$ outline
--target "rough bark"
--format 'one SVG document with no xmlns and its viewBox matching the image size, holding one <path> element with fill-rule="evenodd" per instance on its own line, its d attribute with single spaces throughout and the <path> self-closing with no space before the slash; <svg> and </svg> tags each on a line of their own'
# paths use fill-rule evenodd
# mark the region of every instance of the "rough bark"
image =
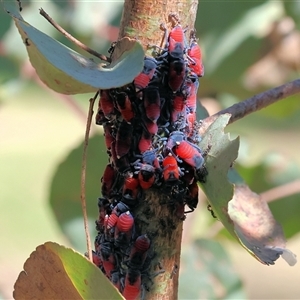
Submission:
<svg viewBox="0 0 300 300">
<path fill-rule="evenodd" d="M 145 299 L 178 299 L 178 281 L 182 235 L 182 221 L 178 216 L 174 210 L 174 206 L 167 205 L 168 201 L 161 191 L 154 189 L 144 192 L 145 198 L 135 212 L 135 223 L 139 231 L 148 235 L 151 240 L 153 253 L 149 272 L 152 276 L 153 285 L 149 285 L 150 291 L 145 293 Z M 163 31 L 159 29 L 162 23 L 170 30 L 169 15 L 172 13 L 178 15 L 180 24 L 185 28 L 187 27 L 186 36 L 188 37 L 190 30 L 194 29 L 194 25 L 198 5 L 198 1 L 188 0 L 184 1 L 166 0 L 146 1 L 148 0 L 125 0 L 120 30 L 119 38 L 126 36 L 138 39 L 143 46 L 147 54 L 151 53 L 147 45 L 160 45 L 163 37 Z"/>
</svg>

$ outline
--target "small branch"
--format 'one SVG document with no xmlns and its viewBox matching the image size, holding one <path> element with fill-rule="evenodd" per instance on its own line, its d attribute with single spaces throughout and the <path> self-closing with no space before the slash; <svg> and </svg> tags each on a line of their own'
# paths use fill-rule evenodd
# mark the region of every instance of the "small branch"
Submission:
<svg viewBox="0 0 300 300">
<path fill-rule="evenodd" d="M 270 202 L 286 197 L 296 194 L 300 193 L 300 180 L 296 180 L 283 185 L 273 188 L 260 194 L 260 196 L 263 201 Z"/>
<path fill-rule="evenodd" d="M 219 116 L 228 113 L 232 115 L 229 121 L 229 124 L 234 122 L 242 118 L 251 113 L 255 112 L 272 104 L 276 102 L 284 99 L 300 92 L 300 79 L 298 79 L 293 81 L 272 89 L 266 91 L 256 95 L 241 102 L 235 104 L 230 107 L 220 111 L 217 113 L 203 120 L 203 128 L 200 132 L 204 132 L 213 121 Z"/>
<path fill-rule="evenodd" d="M 54 27 L 68 39 L 72 42 L 77 46 L 87 52 L 95 56 L 104 61 L 111 62 L 111 59 L 108 57 L 102 54 L 101 54 L 82 43 L 65 30 L 52 19 L 41 7 L 40 12 L 40 14 Z"/>
<path fill-rule="evenodd" d="M 85 134 L 84 145 L 82 161 L 81 176 L 81 202 L 83 214 L 84 221 L 85 235 L 86 235 L 87 249 L 88 257 L 91 262 L 93 262 L 92 257 L 92 249 L 90 236 L 88 224 L 88 220 L 86 206 L 86 197 L 85 193 L 86 179 L 86 167 L 87 151 L 89 136 L 91 125 L 93 113 L 93 107 L 96 99 L 99 93 L 100 92 L 97 92 L 94 97 L 90 99 L 90 103 L 89 108 Z"/>
</svg>

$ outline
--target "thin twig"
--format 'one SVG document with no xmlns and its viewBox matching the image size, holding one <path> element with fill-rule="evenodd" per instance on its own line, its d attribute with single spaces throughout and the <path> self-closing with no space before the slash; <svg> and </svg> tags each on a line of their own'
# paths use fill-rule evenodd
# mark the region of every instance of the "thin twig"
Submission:
<svg viewBox="0 0 300 300">
<path fill-rule="evenodd" d="M 85 192 L 86 180 L 86 170 L 87 150 L 89 138 L 89 134 L 91 126 L 92 119 L 93 113 L 93 107 L 96 99 L 99 93 L 100 92 L 97 92 L 94 97 L 89 100 L 90 102 L 87 121 L 86 128 L 84 143 L 83 154 L 82 158 L 81 179 L 81 202 L 83 214 L 85 231 L 87 246 L 87 251 L 89 260 L 92 261 L 92 251 L 90 235 L 89 230 L 87 213 L 86 206 L 86 196 Z"/>
<path fill-rule="evenodd" d="M 204 132 L 213 121 L 219 116 L 228 113 L 232 115 L 229 121 L 229 124 L 234 122 L 242 118 L 251 113 L 255 112 L 272 104 L 276 102 L 284 99 L 300 92 L 300 79 L 298 79 L 293 81 L 277 87 L 266 91 L 256 95 L 241 102 L 235 104 L 230 107 L 220 111 L 217 113 L 203 120 L 203 125 L 200 132 Z"/>
<path fill-rule="evenodd" d="M 111 62 L 111 59 L 108 57 L 102 54 L 101 54 L 82 43 L 65 30 L 52 19 L 41 7 L 40 12 L 40 14 L 54 27 L 68 39 L 76 45 L 85 51 L 95 56 L 104 61 Z"/>
<path fill-rule="evenodd" d="M 295 180 L 295 181 L 273 188 L 260 194 L 261 199 L 267 202 L 270 202 L 286 197 L 296 194 L 300 194 L 300 180 Z"/>
</svg>

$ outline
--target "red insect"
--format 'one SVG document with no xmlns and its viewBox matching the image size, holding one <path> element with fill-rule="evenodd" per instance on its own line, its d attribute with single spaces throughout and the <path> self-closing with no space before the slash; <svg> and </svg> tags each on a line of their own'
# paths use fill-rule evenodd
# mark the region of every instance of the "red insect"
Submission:
<svg viewBox="0 0 300 300">
<path fill-rule="evenodd" d="M 103 196 L 109 198 L 111 194 L 113 185 L 114 185 L 115 180 L 116 176 L 116 172 L 112 165 L 110 164 L 108 164 L 105 169 L 102 177 L 101 180 L 102 185 L 101 190 Z"/>
<path fill-rule="evenodd" d="M 191 112 L 187 114 L 187 119 L 189 131 L 189 136 L 192 136 L 194 133 L 194 129 L 196 121 L 196 112 Z"/>
<path fill-rule="evenodd" d="M 109 279 L 111 278 L 111 274 L 112 272 L 115 268 L 115 258 L 113 254 L 111 253 L 107 260 L 105 259 L 102 260 L 103 267 L 105 271 L 106 275 Z"/>
<path fill-rule="evenodd" d="M 131 237 L 134 224 L 134 219 L 130 212 L 128 211 L 126 212 L 121 214 L 116 225 L 114 236 L 114 244 L 115 246 L 120 248 L 127 249 Z"/>
<path fill-rule="evenodd" d="M 93 262 L 97 267 L 101 268 L 103 264 L 101 259 L 99 255 L 94 251 L 92 251 L 92 256 Z"/>
<path fill-rule="evenodd" d="M 143 99 L 145 111 L 147 118 L 155 123 L 156 123 L 159 117 L 160 117 L 161 103 L 158 87 L 150 86 L 144 90 L 143 95 Z"/>
<path fill-rule="evenodd" d="M 117 222 L 116 227 L 120 232 L 127 232 L 132 229 L 132 227 L 134 223 L 134 219 L 132 215 L 129 211 L 128 211 L 121 214 L 120 215 Z"/>
<path fill-rule="evenodd" d="M 192 62 L 188 64 L 188 65 L 193 76 L 195 74 L 196 76 L 201 77 L 204 75 L 204 66 L 202 60 L 202 52 L 200 46 L 196 43 L 195 39 L 191 44 L 190 47 L 187 52 L 188 56 Z"/>
<path fill-rule="evenodd" d="M 187 72 L 186 64 L 184 60 L 185 59 L 177 59 L 175 60 L 170 62 L 169 67 L 169 71 L 168 82 L 169 86 L 174 93 L 178 91 L 180 91 L 179 90 L 183 84 L 186 78 Z"/>
<path fill-rule="evenodd" d="M 169 35 L 168 44 L 168 51 L 171 58 L 176 59 L 182 59 L 183 57 L 185 46 L 184 36 L 184 32 L 181 26 L 180 25 L 176 25 L 171 31 Z"/>
<path fill-rule="evenodd" d="M 134 79 L 134 83 L 136 88 L 136 90 L 140 90 L 146 88 L 153 77 L 157 66 L 155 59 L 146 56 L 144 59 L 144 67 L 142 72 Z"/>
<path fill-rule="evenodd" d="M 158 126 L 157 123 L 150 120 L 146 120 L 148 119 L 144 120 L 145 128 L 146 126 L 148 133 L 149 131 L 149 134 L 153 135 L 157 134 L 158 130 Z"/>
<path fill-rule="evenodd" d="M 139 164 L 137 168 L 139 168 L 140 169 L 138 175 L 139 182 L 140 186 L 144 189 L 148 189 L 154 184 L 155 180 L 155 169 L 152 165 L 146 164 Z"/>
<path fill-rule="evenodd" d="M 115 258 L 112 252 L 111 242 L 103 240 L 98 247 L 101 260 L 102 260 L 102 264 L 105 271 L 107 277 L 110 278 L 111 276 L 111 271 L 115 269 Z"/>
<path fill-rule="evenodd" d="M 128 123 L 130 123 L 134 117 L 135 114 L 134 113 L 132 103 L 129 97 L 126 93 L 117 93 L 115 98 L 118 110 L 119 110 L 124 120 Z"/>
<path fill-rule="evenodd" d="M 125 277 L 125 281 L 124 288 L 122 293 L 123 297 L 127 300 L 134 300 L 138 299 L 141 291 L 141 283 L 142 285 L 141 278 L 141 272 L 137 270 L 131 270 L 129 269 Z"/>
<path fill-rule="evenodd" d="M 140 235 L 135 241 L 130 253 L 129 259 L 128 266 L 130 269 L 141 270 L 143 266 L 147 256 L 147 253 L 149 249 L 151 244 L 150 240 L 146 234 L 142 235 Z"/>
<path fill-rule="evenodd" d="M 171 116 L 171 120 L 173 123 L 177 121 L 181 116 L 185 116 L 186 112 L 186 106 L 185 104 L 186 100 L 185 100 L 183 95 L 182 94 L 178 94 L 173 97 L 172 102 Z"/>
<path fill-rule="evenodd" d="M 111 229 L 111 228 L 115 227 L 118 221 L 119 217 L 116 213 L 112 212 L 109 216 L 107 222 L 107 227 L 106 225 L 107 230 Z"/>
<path fill-rule="evenodd" d="M 96 113 L 95 119 L 95 123 L 98 125 L 102 125 L 103 123 L 108 121 L 107 117 L 106 119 L 104 113 L 101 107 L 101 102 L 99 98 L 98 106 L 97 115 Z"/>
<path fill-rule="evenodd" d="M 100 92 L 100 96 L 99 105 L 101 105 L 101 108 L 105 117 L 109 120 L 113 119 L 113 118 L 115 114 L 115 110 L 113 100 L 110 96 L 109 91 L 110 90 L 101 90 Z"/>
<path fill-rule="evenodd" d="M 162 164 L 163 166 L 163 177 L 165 182 L 173 182 L 179 180 L 180 172 L 177 162 L 177 161 L 169 152 L 169 155 L 165 157 Z"/>
<path fill-rule="evenodd" d="M 178 155 L 178 157 L 191 166 L 198 170 L 202 167 L 204 162 L 204 158 L 202 157 L 200 149 L 187 141 L 180 141 L 182 142 L 178 142 L 174 152 Z"/>
<path fill-rule="evenodd" d="M 124 181 L 123 190 L 123 192 L 122 193 L 124 198 L 128 200 L 135 200 L 137 197 L 139 190 L 138 191 L 139 183 L 139 179 L 132 176 L 127 176 Z"/>
<path fill-rule="evenodd" d="M 127 123 L 126 121 L 122 121 L 119 127 L 117 132 L 116 139 L 115 149 L 118 160 L 119 159 L 128 153 L 131 147 L 132 141 L 132 137 L 133 129 L 132 125 Z"/>
<path fill-rule="evenodd" d="M 196 79 L 193 83 L 192 80 L 188 80 L 186 84 L 188 86 L 189 92 L 187 99 L 186 104 L 190 111 L 190 112 L 194 112 L 196 111 L 197 101 L 197 93 L 199 85 L 199 81 L 197 80 Z"/>
<path fill-rule="evenodd" d="M 138 146 L 140 152 L 142 153 L 150 149 L 152 145 L 152 133 L 151 135 L 148 131 L 144 130 L 140 139 Z"/>
<path fill-rule="evenodd" d="M 130 169 L 130 165 L 128 159 L 126 155 L 120 158 L 117 157 L 116 146 L 116 141 L 113 141 L 111 145 L 111 161 L 114 166 L 118 171 L 118 172 L 123 173 Z"/>
<path fill-rule="evenodd" d="M 113 141 L 115 141 L 114 135 L 113 132 L 113 127 L 112 123 L 108 122 L 104 122 L 106 123 L 103 123 L 104 134 L 106 147 L 109 151 L 111 149 L 111 145 Z"/>
</svg>

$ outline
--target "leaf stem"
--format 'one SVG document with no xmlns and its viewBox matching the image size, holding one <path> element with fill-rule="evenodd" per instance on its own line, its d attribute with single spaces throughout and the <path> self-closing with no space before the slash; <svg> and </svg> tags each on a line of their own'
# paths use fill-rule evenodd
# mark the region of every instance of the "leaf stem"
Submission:
<svg viewBox="0 0 300 300">
<path fill-rule="evenodd" d="M 61 33 L 68 39 L 77 46 L 87 52 L 95 56 L 104 61 L 111 62 L 111 59 L 108 57 L 102 54 L 101 54 L 94 50 L 90 48 L 78 40 L 69 33 L 58 24 L 41 8 L 40 10 L 40 14 L 55 28 Z"/>
<path fill-rule="evenodd" d="M 90 235 L 89 230 L 87 213 L 86 206 L 86 196 L 85 192 L 86 182 L 86 170 L 87 150 L 89 138 L 89 134 L 91 126 L 92 119 L 93 113 L 93 107 L 96 99 L 99 93 L 100 92 L 97 92 L 94 97 L 89 100 L 90 102 L 88 113 L 84 143 L 83 154 L 82 158 L 81 179 L 81 202 L 83 214 L 85 231 L 87 246 L 87 251 L 89 260 L 92 262 L 92 249 Z"/>
</svg>

